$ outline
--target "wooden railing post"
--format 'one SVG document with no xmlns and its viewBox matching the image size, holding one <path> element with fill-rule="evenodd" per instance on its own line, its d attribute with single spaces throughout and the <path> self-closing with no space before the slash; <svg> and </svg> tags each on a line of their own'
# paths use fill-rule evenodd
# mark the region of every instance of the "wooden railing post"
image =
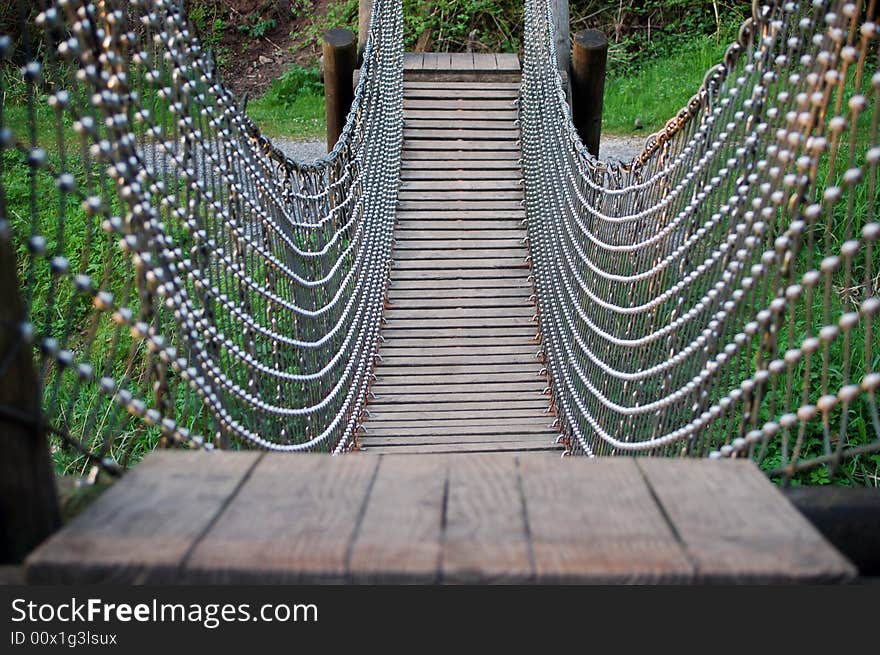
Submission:
<svg viewBox="0 0 880 655">
<path fill-rule="evenodd" d="M 357 58 L 359 65 L 362 64 L 363 52 L 366 45 L 369 29 L 370 20 L 373 6 L 373 0 L 359 0 L 359 16 L 357 42 Z"/>
<path fill-rule="evenodd" d="M 354 98 L 353 79 L 356 64 L 356 48 L 355 35 L 348 29 L 331 29 L 324 34 L 323 49 L 324 74 L 328 151 L 334 147 L 343 129 Z"/>
<path fill-rule="evenodd" d="M 607 61 L 608 43 L 607 37 L 601 31 L 589 29 L 577 33 L 574 38 L 571 82 L 572 90 L 572 111 L 574 124 L 584 144 L 594 156 L 598 156 L 601 131 L 602 110 Z"/>
<path fill-rule="evenodd" d="M 5 231 L 0 228 L 0 564 L 19 563 L 36 546 L 55 531 L 61 524 L 55 483 L 41 411 L 41 387 L 34 367 L 32 345 L 21 333 L 25 318 L 25 309 L 21 298 L 13 248 Z M 0 224 L 7 222 L 0 203 Z"/>
<path fill-rule="evenodd" d="M 563 74 L 563 78 L 566 82 L 569 75 L 571 56 L 569 3 L 568 0 L 551 0 L 554 20 L 554 38 L 557 54 L 557 65 L 559 69 Z"/>
</svg>

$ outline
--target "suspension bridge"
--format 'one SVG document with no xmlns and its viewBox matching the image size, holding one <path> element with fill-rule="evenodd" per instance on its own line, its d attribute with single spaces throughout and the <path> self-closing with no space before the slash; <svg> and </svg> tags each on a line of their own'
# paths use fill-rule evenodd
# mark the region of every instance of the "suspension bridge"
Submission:
<svg viewBox="0 0 880 655">
<path fill-rule="evenodd" d="M 880 160 L 876 2 L 755 3 L 751 19 L 686 107 L 630 163 L 597 160 L 574 129 L 547 0 L 526 0 L 522 54 L 404 54 L 401 3 L 376 0 L 351 110 L 335 148 L 314 164 L 289 160 L 263 136 L 222 82 L 176 0 L 138 0 L 128 3 L 58 0 L 47 4 L 18 41 L 0 39 L 0 56 L 17 64 L 21 82 L 0 81 L 0 218 L 2 222 L 0 418 L 11 427 L 3 437 L 6 524 L 22 526 L 5 557 L 23 557 L 30 582 L 802 582 L 850 580 L 858 572 L 773 485 L 841 477 L 871 486 L 880 448 L 876 329 L 878 272 L 877 173 Z M 81 515 L 59 531 L 52 469 L 121 477 Z"/>
</svg>

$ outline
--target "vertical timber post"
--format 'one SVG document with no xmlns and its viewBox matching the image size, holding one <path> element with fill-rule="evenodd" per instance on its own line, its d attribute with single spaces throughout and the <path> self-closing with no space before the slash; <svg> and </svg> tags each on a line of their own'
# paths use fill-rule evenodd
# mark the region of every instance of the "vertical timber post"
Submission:
<svg viewBox="0 0 880 655">
<path fill-rule="evenodd" d="M 323 45 L 323 52 L 328 151 L 332 150 L 343 130 L 347 116 L 351 108 L 354 94 L 353 79 L 356 62 L 356 46 L 355 35 L 348 29 L 331 29 L 324 34 Z"/>
<path fill-rule="evenodd" d="M 24 305 L 20 296 L 13 249 L 6 228 L 0 227 L 0 564 L 20 563 L 29 552 L 60 527 L 60 517 L 55 482 L 41 410 L 41 387 L 34 367 L 31 342 L 23 337 L 22 328 L 26 319 Z M 5 216 L 0 215 L 0 226 L 6 222 Z"/>
<path fill-rule="evenodd" d="M 363 53 L 366 46 L 374 0 L 359 0 L 359 16 L 357 42 L 357 58 L 359 66 L 362 65 Z"/>
<path fill-rule="evenodd" d="M 557 66 L 562 74 L 563 79 L 567 84 L 570 69 L 571 55 L 570 30 L 569 25 L 570 18 L 569 13 L 569 4 L 568 0 L 551 0 L 554 24 L 554 41 L 556 49 L 557 59 Z"/>
<path fill-rule="evenodd" d="M 601 128 L 604 88 L 606 72 L 608 45 L 607 37 L 601 31 L 589 29 L 577 33 L 574 38 L 571 75 L 573 122 L 584 144 L 591 154 L 598 157 Z"/>
</svg>

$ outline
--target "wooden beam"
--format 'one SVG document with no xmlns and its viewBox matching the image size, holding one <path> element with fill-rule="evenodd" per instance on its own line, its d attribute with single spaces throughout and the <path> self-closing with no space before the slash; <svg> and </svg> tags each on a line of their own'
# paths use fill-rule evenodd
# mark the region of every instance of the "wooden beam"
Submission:
<svg viewBox="0 0 880 655">
<path fill-rule="evenodd" d="M 0 485 L 0 564 L 19 563 L 36 546 L 54 532 L 61 524 L 54 478 L 43 421 L 40 383 L 34 368 L 32 344 L 23 338 L 22 327 L 27 319 L 16 271 L 16 258 L 7 234 L 0 235 L 0 361 L 4 362 L 0 375 Z M 0 222 L 7 220 L 0 203 Z"/>
<path fill-rule="evenodd" d="M 356 62 L 356 47 L 355 36 L 350 30 L 340 29 L 331 29 L 324 34 L 323 51 L 328 152 L 332 150 L 343 131 L 354 97 L 353 79 Z"/>
<path fill-rule="evenodd" d="M 571 66 L 571 87 L 573 122 L 585 146 L 594 156 L 598 156 L 607 61 L 608 43 L 607 37 L 599 30 L 584 30 L 575 34 Z"/>
</svg>

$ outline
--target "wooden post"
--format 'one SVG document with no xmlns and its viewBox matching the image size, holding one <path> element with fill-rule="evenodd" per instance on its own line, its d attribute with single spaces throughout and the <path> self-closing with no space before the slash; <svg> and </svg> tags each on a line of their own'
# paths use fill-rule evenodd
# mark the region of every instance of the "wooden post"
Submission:
<svg viewBox="0 0 880 655">
<path fill-rule="evenodd" d="M 40 384 L 33 363 L 32 344 L 22 340 L 21 327 L 25 319 L 25 311 L 20 295 L 14 252 L 7 235 L 0 235 L 0 361 L 3 367 L 0 371 L 0 564 L 20 563 L 30 551 L 60 527 L 60 517 L 54 475 L 42 420 Z"/>
<path fill-rule="evenodd" d="M 569 4 L 568 0 L 551 0 L 554 22 L 554 41 L 556 46 L 557 56 L 557 65 L 559 69 L 563 74 L 563 79 L 567 81 L 570 69 L 571 51 L 569 19 Z"/>
<path fill-rule="evenodd" d="M 354 92 L 353 85 L 353 77 L 356 64 L 356 48 L 355 35 L 348 29 L 331 29 L 324 34 L 323 52 L 328 151 L 333 149 L 342 132 L 353 101 Z"/>
<path fill-rule="evenodd" d="M 358 24 L 357 57 L 359 64 L 362 64 L 363 56 L 363 52 L 366 45 L 373 5 L 373 0 L 359 0 L 359 20 Z"/>
<path fill-rule="evenodd" d="M 604 88 L 606 73 L 608 42 L 606 37 L 601 31 L 589 29 L 577 33 L 574 39 L 571 82 L 572 90 L 572 110 L 574 124 L 584 144 L 594 156 L 598 156 L 600 138 Z"/>
</svg>

